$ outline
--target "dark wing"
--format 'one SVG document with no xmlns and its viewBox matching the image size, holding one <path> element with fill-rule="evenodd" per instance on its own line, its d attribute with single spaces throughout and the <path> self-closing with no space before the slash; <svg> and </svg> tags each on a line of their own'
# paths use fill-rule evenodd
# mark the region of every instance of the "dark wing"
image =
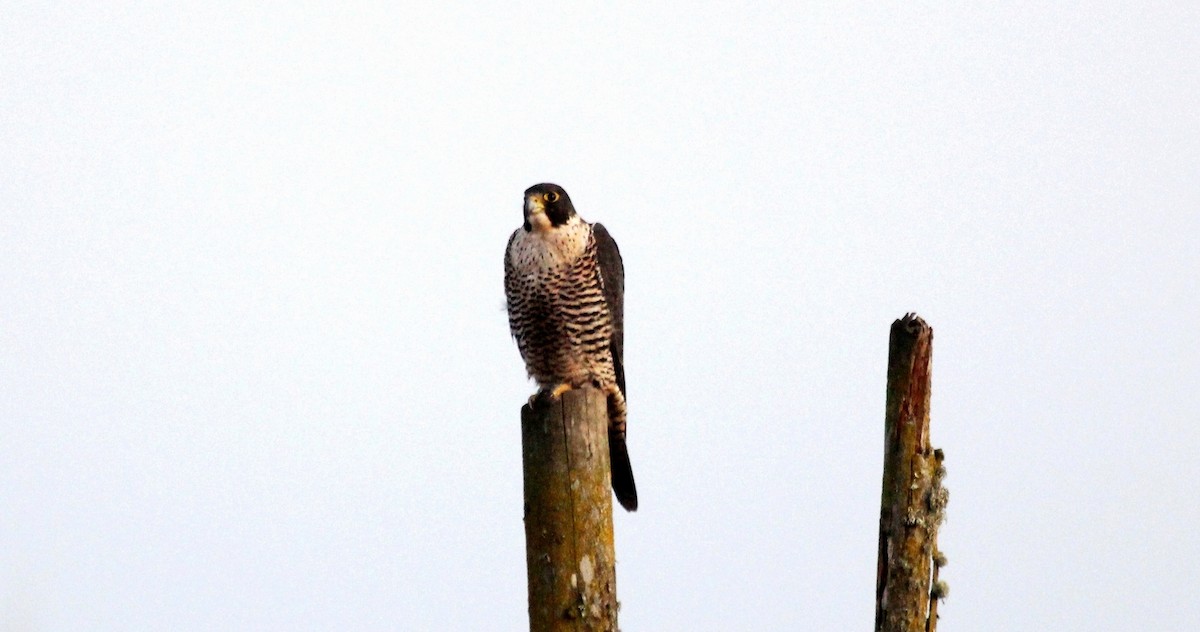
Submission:
<svg viewBox="0 0 1200 632">
<path fill-rule="evenodd" d="M 510 326 L 510 332 L 514 339 L 520 342 L 520 333 L 517 327 L 517 323 L 513 313 L 515 306 L 516 293 L 515 289 L 516 275 L 511 259 L 511 253 L 512 245 L 520 229 L 516 229 L 510 237 L 506 246 L 504 262 L 505 278 L 506 310 L 508 314 Z"/>
<path fill-rule="evenodd" d="M 613 332 L 610 347 L 614 362 L 616 380 L 621 392 L 625 395 L 625 379 L 623 365 L 623 310 L 624 276 L 623 263 L 617 244 L 602 224 L 597 223 L 592 226 L 597 249 L 597 256 L 606 303 L 612 320 Z"/>
</svg>

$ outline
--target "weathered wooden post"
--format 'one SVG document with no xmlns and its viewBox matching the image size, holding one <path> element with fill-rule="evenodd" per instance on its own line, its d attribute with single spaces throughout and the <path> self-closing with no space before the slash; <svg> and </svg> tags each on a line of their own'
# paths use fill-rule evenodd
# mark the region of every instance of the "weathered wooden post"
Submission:
<svg viewBox="0 0 1200 632">
<path fill-rule="evenodd" d="M 530 632 L 591 631 L 616 632 L 618 610 L 607 429 L 608 419 L 606 396 L 596 389 L 586 388 L 568 391 L 556 400 L 542 396 L 521 410 L 524 481 L 524 503 Z"/>
<path fill-rule="evenodd" d="M 878 551 L 875 630 L 879 632 L 934 632 L 937 624 L 936 601 L 946 596 L 946 584 L 937 580 L 938 569 L 945 564 L 945 559 L 937 548 L 936 539 L 938 528 L 943 519 L 948 493 L 941 484 L 945 474 L 942 451 L 931 449 L 929 424 L 932 330 L 919 316 L 909 314 L 893 323 L 890 334 L 885 421 L 885 446 Z"/>
</svg>

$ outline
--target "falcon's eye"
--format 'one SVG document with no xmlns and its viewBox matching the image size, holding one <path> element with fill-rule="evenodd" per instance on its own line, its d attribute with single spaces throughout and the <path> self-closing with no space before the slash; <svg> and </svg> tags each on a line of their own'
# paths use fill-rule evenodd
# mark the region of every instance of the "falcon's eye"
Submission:
<svg viewBox="0 0 1200 632">
<path fill-rule="evenodd" d="M 557 201 L 559 196 L 556 192 L 551 191 L 546 194 L 545 198 L 547 202 L 553 203 Z"/>
</svg>

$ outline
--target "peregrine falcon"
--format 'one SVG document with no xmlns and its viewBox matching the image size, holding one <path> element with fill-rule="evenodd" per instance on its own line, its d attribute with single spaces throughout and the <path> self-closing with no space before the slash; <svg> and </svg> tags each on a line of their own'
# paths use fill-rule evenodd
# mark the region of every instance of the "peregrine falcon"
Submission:
<svg viewBox="0 0 1200 632">
<path fill-rule="evenodd" d="M 524 224 L 509 237 L 505 258 L 505 286 L 510 327 L 529 374 L 539 385 L 539 395 L 557 397 L 569 389 L 591 384 L 607 395 L 609 423 L 608 432 L 612 487 L 618 501 L 627 511 L 637 511 L 637 495 L 626 443 L 626 408 L 623 360 L 623 263 L 616 243 L 601 223 L 589 224 L 578 216 L 564 188 L 543 182 L 524 191 Z"/>
</svg>

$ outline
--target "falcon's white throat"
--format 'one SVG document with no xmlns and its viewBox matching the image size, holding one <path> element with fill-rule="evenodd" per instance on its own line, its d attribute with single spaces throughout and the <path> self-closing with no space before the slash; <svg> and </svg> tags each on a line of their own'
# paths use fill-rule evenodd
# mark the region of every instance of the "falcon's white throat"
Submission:
<svg viewBox="0 0 1200 632">
<path fill-rule="evenodd" d="M 549 220 L 542 211 L 530 215 L 529 220 L 535 229 L 527 232 L 519 228 L 514 238 L 510 254 L 511 260 L 516 269 L 526 274 L 534 274 L 567 265 L 578 259 L 586 248 L 592 227 L 577 215 L 572 215 L 565 224 L 557 227 L 550 226 Z M 538 229 L 538 220 L 546 223 L 547 229 Z"/>
</svg>

